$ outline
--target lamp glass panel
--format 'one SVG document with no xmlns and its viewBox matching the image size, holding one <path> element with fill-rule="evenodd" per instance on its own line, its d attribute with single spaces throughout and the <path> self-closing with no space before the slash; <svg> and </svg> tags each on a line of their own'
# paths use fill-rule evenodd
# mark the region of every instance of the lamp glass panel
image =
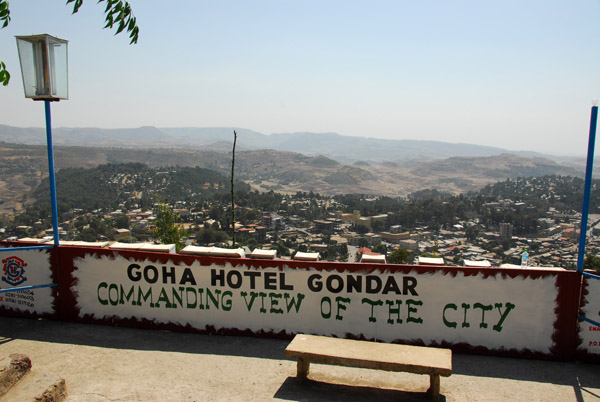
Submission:
<svg viewBox="0 0 600 402">
<path fill-rule="evenodd" d="M 29 98 L 37 96 L 38 82 L 36 76 L 36 64 L 34 59 L 36 59 L 35 55 L 34 43 L 24 40 L 17 40 L 19 54 L 21 66 L 23 81 L 25 96 Z"/>
<path fill-rule="evenodd" d="M 48 53 L 50 70 L 49 73 L 51 93 L 52 97 L 63 99 L 68 99 L 68 64 L 67 43 L 58 41 L 48 37 Z"/>
</svg>

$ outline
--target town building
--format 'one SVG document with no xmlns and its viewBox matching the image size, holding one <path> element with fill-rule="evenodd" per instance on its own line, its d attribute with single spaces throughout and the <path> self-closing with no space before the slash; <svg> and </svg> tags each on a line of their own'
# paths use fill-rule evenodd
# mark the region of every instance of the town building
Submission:
<svg viewBox="0 0 600 402">
<path fill-rule="evenodd" d="M 513 235 L 513 225 L 510 223 L 501 223 L 500 226 L 500 237 L 503 239 L 511 239 Z"/>
<path fill-rule="evenodd" d="M 274 230 L 281 229 L 283 226 L 283 222 L 282 218 L 278 213 L 274 212 L 263 212 L 262 217 L 262 226 L 263 226 L 269 229 Z"/>
</svg>

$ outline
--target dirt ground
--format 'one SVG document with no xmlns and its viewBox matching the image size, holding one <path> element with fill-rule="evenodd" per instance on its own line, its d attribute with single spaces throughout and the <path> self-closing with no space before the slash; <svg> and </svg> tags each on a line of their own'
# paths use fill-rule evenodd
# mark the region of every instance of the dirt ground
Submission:
<svg viewBox="0 0 600 402">
<path fill-rule="evenodd" d="M 302 402 L 335 401 L 413 401 L 428 400 L 425 392 L 429 385 L 428 376 L 312 364 L 308 384 L 298 384 L 295 379 L 296 362 L 284 357 L 284 350 L 289 342 L 284 340 L 238 337 L 214 336 L 121 328 L 50 321 L 0 317 L 0 359 L 17 352 L 28 355 L 33 363 L 32 372 L 56 375 L 65 378 L 69 395 L 67 401 L 103 402 L 108 401 L 294 401 Z M 453 376 L 441 378 L 441 401 L 600 401 L 600 365 L 577 362 L 562 362 L 453 354 Z"/>
</svg>

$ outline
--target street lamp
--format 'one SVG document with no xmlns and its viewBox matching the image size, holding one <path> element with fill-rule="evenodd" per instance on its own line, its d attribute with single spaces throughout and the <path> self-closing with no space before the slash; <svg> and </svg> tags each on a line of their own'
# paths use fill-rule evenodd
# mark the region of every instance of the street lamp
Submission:
<svg viewBox="0 0 600 402">
<path fill-rule="evenodd" d="M 68 55 L 67 49 L 68 41 L 45 34 L 40 35 L 24 36 L 16 36 L 22 74 L 25 97 L 35 100 L 56 101 L 63 99 L 68 99 L 68 69 L 67 65 Z"/>
<path fill-rule="evenodd" d="M 40 35 L 22 36 L 16 37 L 24 87 L 25 97 L 38 101 L 43 100 L 45 104 L 45 109 L 50 188 L 52 209 L 52 218 L 54 245 L 58 246 L 59 242 L 55 176 L 51 126 L 50 102 L 68 99 L 68 41 L 45 34 Z"/>
</svg>

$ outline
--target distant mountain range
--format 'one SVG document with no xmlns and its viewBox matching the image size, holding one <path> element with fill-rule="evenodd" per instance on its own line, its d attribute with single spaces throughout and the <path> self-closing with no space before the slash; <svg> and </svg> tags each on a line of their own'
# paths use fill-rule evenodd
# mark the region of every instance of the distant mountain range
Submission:
<svg viewBox="0 0 600 402">
<path fill-rule="evenodd" d="M 566 158 L 529 151 L 509 151 L 505 149 L 471 144 L 418 140 L 397 140 L 344 136 L 334 133 L 312 133 L 308 132 L 265 134 L 242 128 L 236 128 L 238 135 L 237 150 L 250 150 L 269 149 L 281 151 L 295 152 L 310 156 L 323 155 L 340 162 L 351 163 L 362 161 L 372 164 L 387 162 L 401 163 L 406 161 L 440 159 L 460 156 L 467 157 L 484 157 L 509 153 L 526 157 L 541 157 L 560 162 L 566 162 L 581 166 L 583 158 Z M 53 128 L 53 141 L 55 145 L 97 147 L 132 148 L 174 148 L 208 150 L 220 152 L 230 152 L 233 139 L 233 128 L 160 128 L 149 126 L 130 129 L 69 128 Z M 0 141 L 24 144 L 46 144 L 45 128 L 19 128 L 0 124 Z"/>
</svg>

